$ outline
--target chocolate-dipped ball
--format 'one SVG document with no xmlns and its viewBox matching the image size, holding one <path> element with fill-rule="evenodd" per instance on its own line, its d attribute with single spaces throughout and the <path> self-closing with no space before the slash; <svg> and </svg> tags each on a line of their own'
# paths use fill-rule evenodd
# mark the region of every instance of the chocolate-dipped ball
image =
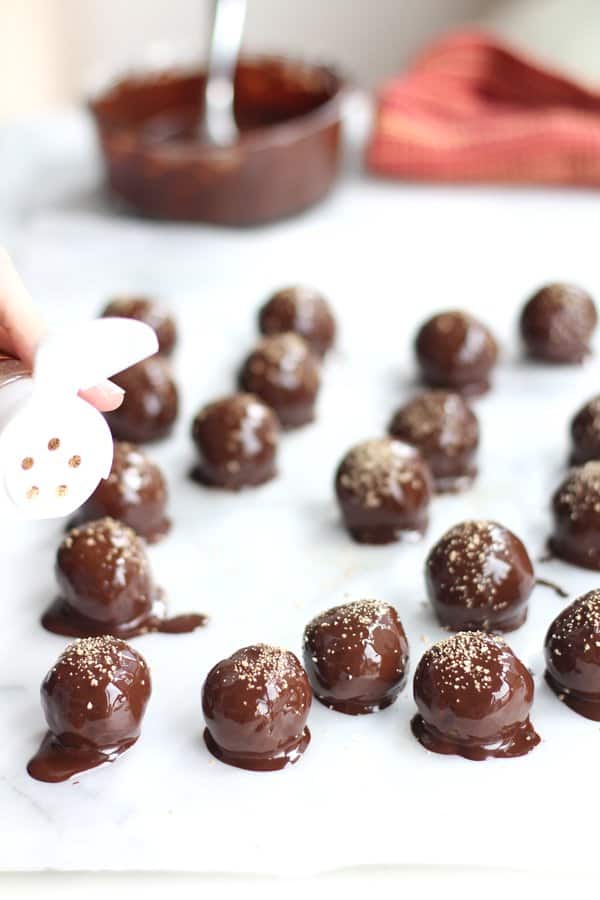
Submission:
<svg viewBox="0 0 600 900">
<path fill-rule="evenodd" d="M 572 450 L 570 460 L 572 465 L 581 465 L 592 460 L 600 460 L 600 395 L 597 395 L 580 408 L 572 420 L 571 425 Z"/>
<path fill-rule="evenodd" d="M 241 389 L 257 395 L 261 400 L 273 409 L 284 428 L 295 428 L 314 421 L 314 407 L 320 384 L 320 366 L 318 360 L 301 337 L 291 332 L 264 338 L 244 362 L 239 377 L 239 384 Z"/>
<path fill-rule="evenodd" d="M 557 283 L 544 286 L 532 296 L 523 308 L 520 321 L 521 335 L 527 351 L 531 357 L 550 363 L 577 363 L 582 361 L 589 352 L 589 342 L 597 323 L 597 312 L 592 298 L 586 291 L 575 285 Z"/>
<path fill-rule="evenodd" d="M 114 760 L 137 741 L 146 706 L 151 693 L 150 672 L 142 656 L 122 640 L 106 635 L 79 640 L 67 647 L 43 681 L 41 688 L 41 702 L 49 730 L 36 754 L 28 764 L 28 772 L 33 778 L 47 782 L 60 782 L 84 771 Z"/>
<path fill-rule="evenodd" d="M 435 315 L 422 326 L 416 338 L 416 352 L 423 382 L 427 385 L 457 391 L 466 396 L 478 395 L 487 391 L 490 387 L 489 374 L 497 359 L 497 347 L 495 339 L 487 327 L 469 314 L 461 311 L 449 311 Z"/>
<path fill-rule="evenodd" d="M 133 319 L 149 325 L 156 333 L 159 346 L 159 353 L 167 355 L 173 351 L 177 338 L 176 326 L 173 316 L 156 301 L 150 298 L 139 296 L 124 296 L 115 298 L 107 304 L 102 313 L 102 317 L 117 317 Z"/>
<path fill-rule="evenodd" d="M 527 551 L 518 537 L 498 523 L 491 521 L 474 520 L 460 523 L 447 531 L 432 549 L 426 561 L 425 573 L 428 596 L 441 624 L 453 630 L 509 631 L 518 628 L 526 620 L 528 599 L 535 584 L 533 567 Z"/>
<path fill-rule="evenodd" d="M 259 326 L 262 333 L 268 335 L 293 332 L 301 336 L 318 356 L 324 356 L 333 344 L 336 329 L 334 317 L 326 300 L 319 292 L 309 287 L 298 285 L 276 291 L 259 311 Z"/>
<path fill-rule="evenodd" d="M 392 438 L 380 438 L 366 441 L 353 447 L 341 461 L 335 476 L 335 488 L 340 509 L 345 525 L 352 538 L 359 543 L 382 544 L 424 533 L 428 523 L 428 507 L 432 492 L 432 480 L 428 467 L 415 448 Z"/>
<path fill-rule="evenodd" d="M 95 491 L 76 514 L 73 524 L 81 524 L 107 516 L 119 520 L 130 527 L 151 544 L 159 540 L 169 531 L 170 522 L 166 515 L 167 495 L 166 483 L 159 467 L 138 447 L 130 443 L 117 441 L 114 445 L 114 452 L 111 470 L 107 479 L 101 481 Z"/>
<path fill-rule="evenodd" d="M 479 442 L 479 428 L 477 418 L 460 394 L 440 391 L 429 391 L 419 395 L 397 410 L 390 423 L 388 431 L 390 435 L 416 447 L 430 467 L 436 491 L 440 493 L 458 491 L 469 486 L 478 472 L 474 460 Z"/>
<path fill-rule="evenodd" d="M 81 637 L 108 634 L 125 638 L 152 631 L 161 631 L 175 633 L 190 631 L 205 623 L 205 616 L 192 614 L 166 619 L 162 591 L 155 586 L 150 569 L 144 542 L 132 529 L 122 523 L 107 517 L 71 530 L 64 539 L 57 553 L 56 574 L 60 595 L 42 618 L 44 628 L 59 634 Z"/>
<path fill-rule="evenodd" d="M 545 639 L 546 681 L 562 701 L 574 711 L 590 719 L 600 722 L 600 590 L 593 590 L 577 599 L 557 616 L 550 626 Z"/>
<path fill-rule="evenodd" d="M 312 694 L 307 675 L 294 654 L 284 649 L 263 644 L 242 648 L 213 667 L 205 681 L 202 694 L 203 711 L 207 726 L 203 735 L 209 751 L 220 760 L 232 766 L 258 771 L 270 771 L 280 769 L 298 760 L 308 746 L 310 735 L 306 722 L 312 699 Z"/>
<path fill-rule="evenodd" d="M 219 399 L 205 406 L 193 420 L 192 436 L 199 455 L 199 461 L 191 475 L 203 484 L 237 491 L 243 487 L 260 485 L 276 476 L 276 456 L 279 433 L 278 421 L 273 411 L 254 395 L 241 393 Z"/>
<path fill-rule="evenodd" d="M 377 600 L 361 600 L 330 609 L 314 618 L 305 629 L 303 642 L 305 666 L 315 697 L 330 708 L 352 715 L 370 713 L 387 707 L 392 704 L 405 684 L 408 666 L 408 642 L 396 610 L 388 604 Z"/>
<path fill-rule="evenodd" d="M 115 376 L 111 379 L 125 391 L 124 401 L 118 409 L 106 414 L 107 420 L 115 439 L 137 443 L 151 442 L 165 437 L 171 432 L 178 413 L 178 393 L 169 363 L 161 355 L 145 359 Z"/>
<path fill-rule="evenodd" d="M 418 711 L 411 724 L 413 733 L 422 745 L 433 752 L 458 755 L 473 760 L 481 760 L 491 757 L 503 758 L 524 755 L 534 748 L 540 740 L 529 719 L 535 685 L 529 672 L 500 636 L 492 636 L 482 632 L 461 632 L 432 646 L 421 658 L 414 677 L 414 696 Z"/>
<path fill-rule="evenodd" d="M 572 469 L 554 494 L 552 504 L 554 522 L 553 531 L 549 541 L 549 547 L 552 554 L 571 564 L 589 569 L 600 570 L 600 461 L 591 461 L 580 467 Z"/>
</svg>

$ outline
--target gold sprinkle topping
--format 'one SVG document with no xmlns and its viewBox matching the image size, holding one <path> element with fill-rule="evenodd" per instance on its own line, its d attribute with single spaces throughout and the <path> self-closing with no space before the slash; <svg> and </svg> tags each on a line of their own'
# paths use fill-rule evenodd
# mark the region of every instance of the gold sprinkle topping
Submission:
<svg viewBox="0 0 600 900">
<path fill-rule="evenodd" d="M 339 474 L 339 482 L 342 488 L 355 495 L 366 507 L 373 508 L 381 506 L 381 496 L 395 496 L 402 486 L 411 487 L 416 490 L 426 490 L 425 478 L 419 457 L 413 447 L 390 437 L 365 441 L 351 449 L 342 461 Z"/>
<path fill-rule="evenodd" d="M 67 495 L 68 491 L 68 486 L 63 484 L 61 485 L 60 485 L 56 488 L 56 492 L 59 497 L 63 497 Z"/>
<path fill-rule="evenodd" d="M 69 467 L 73 468 L 77 468 L 80 466 L 81 462 L 81 456 L 76 454 L 69 459 L 68 463 Z"/>
<path fill-rule="evenodd" d="M 48 449 L 49 451 L 53 451 L 57 450 L 60 446 L 60 439 L 56 437 L 52 437 L 48 442 Z"/>
<path fill-rule="evenodd" d="M 28 470 L 32 468 L 34 464 L 34 459 L 29 456 L 22 459 L 21 466 L 23 470 Z"/>
<path fill-rule="evenodd" d="M 26 499 L 33 499 L 40 495 L 40 490 L 38 486 L 34 485 L 27 490 L 26 495 Z"/>
</svg>

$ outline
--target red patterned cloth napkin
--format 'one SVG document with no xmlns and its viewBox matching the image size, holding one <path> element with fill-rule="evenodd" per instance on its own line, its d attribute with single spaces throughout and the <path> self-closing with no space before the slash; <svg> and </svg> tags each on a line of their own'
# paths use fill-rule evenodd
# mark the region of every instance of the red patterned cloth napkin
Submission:
<svg viewBox="0 0 600 900">
<path fill-rule="evenodd" d="M 600 92 L 594 92 L 557 73 L 532 62 L 490 36 L 470 31 L 451 35 L 427 49 L 407 73 L 386 84 L 378 98 L 374 131 L 367 152 L 367 164 L 374 173 L 411 180 L 458 182 L 532 183 L 582 185 L 600 185 Z"/>
</svg>

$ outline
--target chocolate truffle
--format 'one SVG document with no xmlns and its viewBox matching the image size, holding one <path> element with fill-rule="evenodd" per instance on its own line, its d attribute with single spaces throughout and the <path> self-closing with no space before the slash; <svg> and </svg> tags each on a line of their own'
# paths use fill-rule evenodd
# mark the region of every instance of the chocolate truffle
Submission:
<svg viewBox="0 0 600 900">
<path fill-rule="evenodd" d="M 161 356 L 153 356 L 142 361 L 114 376 L 112 380 L 126 392 L 122 405 L 118 409 L 106 414 L 107 420 L 115 439 L 137 443 L 143 443 L 157 440 L 165 437 L 171 432 L 178 413 L 178 393 L 169 363 Z"/>
<path fill-rule="evenodd" d="M 317 357 L 312 353 L 304 340 L 294 333 L 285 333 L 264 338 L 246 360 L 239 375 L 239 384 L 241 389 L 257 395 L 260 399 L 274 410 L 283 428 L 299 427 L 314 420 L 314 406 L 320 384 L 320 367 Z"/>
<path fill-rule="evenodd" d="M 461 311 L 449 311 L 435 315 L 422 326 L 416 338 L 416 352 L 423 382 L 432 387 L 439 387 L 457 391 L 466 396 L 478 395 L 487 391 L 490 387 L 489 374 L 497 359 L 497 347 L 495 339 L 487 327 L 469 314 Z"/>
<path fill-rule="evenodd" d="M 424 565 L 428 596 L 441 624 L 452 630 L 510 631 L 519 627 L 526 620 L 528 599 L 535 583 L 532 563 L 522 541 L 511 532 L 494 521 L 464 521 L 447 531 L 432 549 Z"/>
<path fill-rule="evenodd" d="M 166 483 L 159 467 L 138 447 L 126 442 L 115 442 L 112 467 L 108 478 L 101 481 L 95 491 L 76 514 L 73 524 L 81 524 L 107 516 L 121 521 L 150 543 L 160 540 L 169 530 L 170 522 L 166 515 L 167 493 Z"/>
<path fill-rule="evenodd" d="M 424 747 L 436 753 L 458 755 L 475 761 L 492 757 L 503 758 L 524 755 L 534 748 L 540 740 L 529 719 L 535 685 L 529 672 L 500 636 L 492 636 L 482 632 L 461 632 L 432 646 L 421 658 L 414 677 L 414 696 L 418 711 L 411 724 L 413 733 Z"/>
<path fill-rule="evenodd" d="M 82 772 L 113 761 L 137 741 L 146 706 L 151 693 L 151 678 L 146 662 L 139 653 L 122 640 L 107 635 L 86 638 L 69 645 L 46 676 L 41 687 L 41 702 L 49 730 L 36 754 L 28 763 L 28 772 L 35 779 L 47 782 L 60 782 Z"/>
<path fill-rule="evenodd" d="M 390 435 L 416 447 L 429 465 L 434 481 L 435 489 L 438 493 L 459 491 L 469 486 L 478 472 L 474 460 L 479 441 L 479 428 L 477 418 L 460 394 L 440 391 L 429 391 L 419 395 L 397 410 L 392 419 L 388 430 Z"/>
<path fill-rule="evenodd" d="M 571 422 L 572 451 L 570 461 L 574 465 L 581 465 L 592 460 L 600 460 L 600 395 L 597 395 L 580 408 Z"/>
<path fill-rule="evenodd" d="M 306 722 L 312 699 L 312 693 L 307 675 L 294 654 L 281 648 L 260 644 L 241 649 L 212 668 L 205 681 L 202 694 L 203 711 L 207 727 L 204 733 L 206 745 L 212 754 L 229 765 L 256 771 L 270 771 L 280 769 L 298 760 L 308 746 L 310 735 Z"/>
<path fill-rule="evenodd" d="M 361 600 L 330 609 L 314 618 L 305 629 L 303 642 L 305 667 L 316 698 L 329 707 L 343 713 L 354 715 L 369 713 L 386 708 L 394 702 L 405 684 L 408 666 L 408 643 L 396 610 L 388 604 L 377 600 Z"/>
<path fill-rule="evenodd" d="M 549 541 L 549 547 L 552 554 L 571 564 L 589 569 L 600 570 L 600 461 L 591 461 L 578 468 L 572 469 L 554 494 L 552 504 L 554 520 L 553 531 Z"/>
<path fill-rule="evenodd" d="M 279 290 L 264 304 L 259 313 L 259 325 L 261 332 L 265 335 L 293 332 L 301 336 L 318 356 L 324 356 L 333 344 L 335 336 L 335 321 L 328 303 L 320 293 L 309 287 L 297 285 Z"/>
<path fill-rule="evenodd" d="M 522 311 L 520 322 L 521 335 L 527 351 L 531 357 L 550 363 L 580 363 L 589 352 L 589 342 L 597 323 L 597 312 L 591 296 L 585 291 L 575 285 L 556 283 L 541 288 L 529 299 Z"/>
<path fill-rule="evenodd" d="M 276 456 L 279 434 L 278 420 L 272 410 L 252 394 L 236 394 L 213 401 L 200 410 L 193 422 L 192 436 L 199 455 L 199 461 L 192 474 L 194 478 L 204 484 L 237 491 L 244 487 L 260 485 L 276 476 Z"/>
<path fill-rule="evenodd" d="M 204 615 L 189 614 L 166 619 L 162 591 L 155 586 L 150 569 L 144 542 L 131 528 L 113 519 L 104 518 L 70 531 L 59 548 L 56 561 L 56 573 L 60 595 L 42 618 L 42 624 L 47 630 L 63 635 L 80 637 L 101 635 L 109 633 L 117 637 L 126 638 L 152 631 L 176 633 L 191 631 L 205 623 Z"/>
<path fill-rule="evenodd" d="M 347 530 L 356 542 L 371 544 L 383 544 L 423 534 L 428 524 L 428 508 L 432 492 L 432 480 L 428 467 L 415 448 L 392 438 L 380 438 L 366 441 L 353 447 L 341 461 L 335 476 L 335 488 L 339 505 Z"/>
<path fill-rule="evenodd" d="M 592 720 L 600 721 L 600 590 L 593 590 L 577 599 L 557 616 L 550 626 L 545 639 L 546 681 L 562 701 L 574 711 Z"/>
<path fill-rule="evenodd" d="M 176 326 L 173 316 L 156 301 L 150 298 L 138 296 L 124 296 L 115 298 L 107 304 L 102 313 L 102 317 L 117 317 L 133 319 L 149 325 L 156 333 L 159 346 L 159 353 L 168 355 L 173 351 L 177 339 Z"/>
</svg>

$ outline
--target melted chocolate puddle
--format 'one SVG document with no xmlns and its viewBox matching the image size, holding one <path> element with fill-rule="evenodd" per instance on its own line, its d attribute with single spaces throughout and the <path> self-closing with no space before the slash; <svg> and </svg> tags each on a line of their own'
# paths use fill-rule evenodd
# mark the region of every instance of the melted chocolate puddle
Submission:
<svg viewBox="0 0 600 900">
<path fill-rule="evenodd" d="M 555 583 L 549 580 L 538 578 L 535 579 L 535 584 L 541 586 L 546 587 L 553 591 L 558 596 L 561 598 L 567 598 L 570 596 L 568 592 Z"/>
<path fill-rule="evenodd" d="M 496 738 L 484 741 L 474 739 L 466 740 L 459 740 L 441 732 L 424 720 L 422 716 L 418 714 L 411 720 L 411 730 L 419 742 L 428 750 L 441 754 L 461 756 L 469 760 L 479 761 L 491 758 L 510 758 L 524 755 L 531 751 L 540 741 L 540 737 L 535 731 L 529 719 L 504 730 Z"/>
<path fill-rule="evenodd" d="M 300 736 L 295 738 L 273 754 L 241 753 L 232 753 L 216 743 L 207 728 L 204 732 L 204 739 L 207 747 L 213 756 L 228 765 L 253 771 L 272 771 L 279 770 L 298 761 L 310 743 L 311 735 L 309 730 L 306 726 Z"/>
<path fill-rule="evenodd" d="M 27 770 L 31 777 L 40 781 L 52 783 L 62 782 L 80 773 L 114 761 L 119 756 L 135 743 L 137 738 L 127 740 L 109 751 L 105 751 L 93 746 L 74 748 L 65 747 L 51 732 L 47 732 L 37 752 L 28 763 Z"/>
<path fill-rule="evenodd" d="M 63 598 L 58 597 L 42 616 L 41 623 L 44 628 L 53 633 L 70 637 L 94 637 L 109 634 L 124 640 L 151 632 L 174 634 L 189 633 L 206 624 L 208 619 L 206 615 L 198 613 L 189 613 L 167 618 L 164 614 L 164 606 L 159 597 L 154 606 L 154 611 L 142 618 L 128 623 L 109 623 L 87 618 L 76 611 Z"/>
</svg>

